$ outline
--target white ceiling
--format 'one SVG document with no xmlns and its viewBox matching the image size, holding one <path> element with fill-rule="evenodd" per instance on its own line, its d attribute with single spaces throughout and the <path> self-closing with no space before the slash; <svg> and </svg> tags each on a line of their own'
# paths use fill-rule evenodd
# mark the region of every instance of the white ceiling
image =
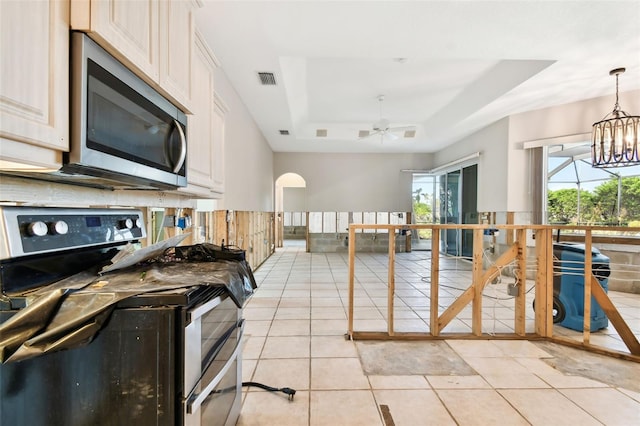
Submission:
<svg viewBox="0 0 640 426">
<path fill-rule="evenodd" d="M 620 77 L 621 106 L 624 110 L 624 92 L 640 88 L 640 1 L 307 1 L 233 1 L 203 0 L 204 6 L 197 11 L 196 22 L 231 82 L 275 152 L 434 152 L 499 119 L 512 114 L 611 94 L 611 110 L 614 104 L 615 78 L 608 75 L 612 68 L 626 67 L 628 71 Z M 358 138 L 358 130 L 371 130 L 373 123 L 383 117 L 393 126 L 417 126 L 415 138 L 382 139 L 378 137 Z M 276 86 L 262 86 L 256 72 L 274 72 Z M 327 137 L 316 137 L 316 129 L 327 129 Z M 589 117 L 595 122 L 611 111 L 602 111 L 601 116 Z M 281 136 L 278 130 L 289 130 L 290 136 Z M 376 97 L 386 95 L 381 104 Z"/>
</svg>

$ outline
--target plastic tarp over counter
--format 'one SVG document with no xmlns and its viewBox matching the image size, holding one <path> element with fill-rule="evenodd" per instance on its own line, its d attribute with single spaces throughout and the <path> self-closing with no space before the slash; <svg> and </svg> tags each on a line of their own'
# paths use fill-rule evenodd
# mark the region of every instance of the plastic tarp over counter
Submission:
<svg viewBox="0 0 640 426">
<path fill-rule="evenodd" d="M 115 262 L 99 272 L 95 269 L 82 272 L 42 288 L 30 295 L 28 305 L 0 326 L 0 359 L 1 363 L 18 361 L 60 350 L 78 347 L 90 343 L 106 321 L 118 302 L 143 293 L 187 290 L 196 286 L 224 286 L 237 306 L 241 308 L 256 287 L 251 268 L 244 259 L 244 251 L 227 249 L 209 244 L 201 244 L 193 246 L 165 247 L 159 250 L 157 244 L 121 257 L 120 262 Z M 131 264 L 131 255 L 139 262 Z M 123 270 L 117 267 L 118 263 L 124 265 Z M 145 250 L 150 256 L 144 256 Z"/>
</svg>

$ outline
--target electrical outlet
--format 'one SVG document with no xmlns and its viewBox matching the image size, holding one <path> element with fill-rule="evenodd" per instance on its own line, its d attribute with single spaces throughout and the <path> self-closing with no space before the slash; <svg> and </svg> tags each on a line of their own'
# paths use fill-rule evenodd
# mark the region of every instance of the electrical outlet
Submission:
<svg viewBox="0 0 640 426">
<path fill-rule="evenodd" d="M 519 294 L 519 290 L 518 286 L 514 283 L 509 283 L 508 286 L 507 291 L 510 296 L 518 296 Z"/>
</svg>

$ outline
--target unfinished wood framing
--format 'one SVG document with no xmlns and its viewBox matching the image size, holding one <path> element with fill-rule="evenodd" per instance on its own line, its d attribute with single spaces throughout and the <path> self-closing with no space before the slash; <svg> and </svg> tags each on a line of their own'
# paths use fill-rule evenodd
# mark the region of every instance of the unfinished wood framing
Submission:
<svg viewBox="0 0 640 426">
<path fill-rule="evenodd" d="M 584 278 L 586 283 L 584 294 L 584 329 L 582 342 L 553 334 L 553 279 L 554 275 L 553 234 L 559 227 L 540 225 L 391 225 L 351 224 L 349 228 L 349 285 L 348 336 L 353 339 L 400 340 L 422 340 L 452 338 L 477 339 L 526 339 L 533 340 L 544 339 L 622 358 L 640 362 L 640 344 L 592 272 L 591 240 L 593 230 L 601 231 L 640 232 L 640 228 L 582 227 L 560 227 L 564 229 L 585 232 Z M 416 232 L 421 229 L 432 229 L 432 236 L 430 282 L 430 298 L 429 327 L 423 332 L 400 332 L 394 326 L 395 271 L 395 234 L 405 229 L 409 229 Z M 355 265 L 356 260 L 354 243 L 356 232 L 383 230 L 389 232 L 388 308 L 387 331 L 363 332 L 354 329 Z M 473 229 L 474 240 L 470 285 L 439 316 L 440 232 L 447 229 Z M 513 333 L 489 334 L 483 330 L 482 317 L 482 301 L 484 288 L 501 275 L 502 270 L 510 264 L 514 264 L 515 283 L 508 293 L 515 295 L 514 304 Z M 598 347 L 590 343 L 590 317 L 592 296 L 602 308 L 629 350 L 629 353 Z M 510 242 L 497 259 L 485 270 L 483 266 L 483 230 L 492 228 L 504 233 L 506 242 Z M 528 265 L 536 272 L 530 280 L 535 282 L 535 307 L 533 332 L 526 332 L 526 286 Z M 472 303 L 471 333 L 443 333 L 442 330 L 470 303 Z M 533 248 L 526 245 L 529 231 L 535 240 Z M 536 256 L 526 256 L 530 248 Z"/>
<path fill-rule="evenodd" d="M 354 290 L 355 284 L 354 280 L 355 274 L 355 270 L 353 266 L 351 266 L 355 264 L 355 243 L 353 243 L 355 240 L 355 227 L 349 226 L 349 244 L 348 246 L 349 262 L 350 267 L 349 268 L 348 278 L 349 288 L 348 297 L 349 301 L 348 312 L 348 336 L 353 339 L 354 327 Z"/>
<path fill-rule="evenodd" d="M 553 328 L 552 311 L 546 308 L 553 305 L 553 255 L 551 242 L 552 238 L 551 229 L 538 229 L 535 231 L 536 247 L 536 262 L 535 297 L 537 302 L 535 312 L 535 333 L 544 337 L 551 337 L 553 334 Z"/>
<path fill-rule="evenodd" d="M 517 262 L 516 277 L 516 283 L 515 288 L 517 292 L 515 299 L 515 320 L 514 329 L 516 334 L 520 336 L 525 336 L 525 332 L 526 296 L 526 274 L 527 260 L 526 229 L 521 228 L 516 230 L 516 240 L 515 244 L 517 248 L 517 254 L 516 258 Z"/>
<path fill-rule="evenodd" d="M 395 232 L 393 228 L 387 228 L 389 236 L 388 241 L 388 252 L 389 254 L 388 271 L 388 332 L 390 336 L 394 336 L 394 308 L 395 286 Z"/>
<path fill-rule="evenodd" d="M 432 256 L 430 276 L 430 298 L 432 306 L 438 306 L 439 296 L 439 278 L 440 270 L 439 266 L 440 250 L 440 232 L 435 230 L 432 234 L 431 256 Z M 440 326 L 438 318 L 438 309 L 430 309 L 430 328 L 432 336 L 438 336 L 440 332 Z"/>
<path fill-rule="evenodd" d="M 245 250 L 247 261 L 251 267 L 255 268 L 265 261 L 275 250 L 275 233 L 274 214 L 270 212 L 257 212 L 220 210 L 204 213 L 204 223 L 198 223 L 194 225 L 204 226 L 204 242 L 220 245 L 237 247 Z"/>
<path fill-rule="evenodd" d="M 587 230 L 585 234 L 585 240 L 584 261 L 585 265 L 584 270 L 584 302 L 583 325 L 583 341 L 586 345 L 590 343 L 591 317 L 591 286 L 585 284 L 590 283 L 592 261 L 591 230 Z"/>
</svg>

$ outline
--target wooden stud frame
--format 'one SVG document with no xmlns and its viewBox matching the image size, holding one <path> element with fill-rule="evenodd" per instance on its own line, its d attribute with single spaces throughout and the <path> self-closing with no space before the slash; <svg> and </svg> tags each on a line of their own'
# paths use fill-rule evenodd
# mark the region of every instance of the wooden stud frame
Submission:
<svg viewBox="0 0 640 426">
<path fill-rule="evenodd" d="M 544 339 L 634 361 L 640 363 L 640 344 L 592 272 L 591 240 L 593 230 L 622 231 L 640 232 L 640 228 L 578 227 L 561 227 L 585 232 L 585 260 L 584 329 L 582 342 L 553 334 L 553 233 L 558 227 L 540 225 L 394 225 L 350 224 L 349 229 L 349 275 L 348 338 L 358 340 L 364 339 L 379 340 L 423 340 L 449 338 L 484 339 L 526 339 L 531 340 Z M 395 270 L 395 234 L 403 229 L 410 229 L 413 233 L 420 229 L 432 229 L 430 285 L 430 321 L 429 330 L 424 332 L 397 332 L 394 327 Z M 355 243 L 355 234 L 366 229 L 385 229 L 389 233 L 388 308 L 387 332 L 362 332 L 354 329 Z M 472 283 L 440 316 L 438 309 L 440 264 L 440 232 L 445 229 L 473 229 L 474 241 L 472 261 Z M 517 293 L 515 297 L 514 332 L 488 335 L 482 331 L 482 293 L 487 284 L 499 276 L 503 267 L 516 262 L 515 270 Z M 595 346 L 590 343 L 590 317 L 592 296 L 602 308 L 629 350 L 630 354 Z M 528 231 L 532 233 L 535 245 L 535 324 L 533 333 L 526 333 L 526 319 L 527 239 Z M 489 228 L 505 230 L 508 244 L 491 266 L 483 270 L 483 230 Z M 443 334 L 442 330 L 470 303 L 472 303 L 472 333 Z"/>
</svg>

